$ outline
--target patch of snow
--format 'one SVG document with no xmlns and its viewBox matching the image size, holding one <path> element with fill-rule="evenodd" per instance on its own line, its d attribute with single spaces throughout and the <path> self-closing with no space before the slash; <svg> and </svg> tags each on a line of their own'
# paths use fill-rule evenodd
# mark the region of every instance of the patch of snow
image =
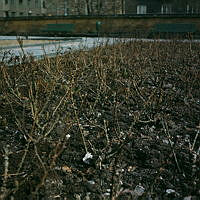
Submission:
<svg viewBox="0 0 200 200">
<path fill-rule="evenodd" d="M 93 155 L 91 153 L 87 152 L 84 157 L 83 160 L 84 163 L 89 164 L 90 163 L 90 159 L 94 158 L 93 157 Z"/>
</svg>

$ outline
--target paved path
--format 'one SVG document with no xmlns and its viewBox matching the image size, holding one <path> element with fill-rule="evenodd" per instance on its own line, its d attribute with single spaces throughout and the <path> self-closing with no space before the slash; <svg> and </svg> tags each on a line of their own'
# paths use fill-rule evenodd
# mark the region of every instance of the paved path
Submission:
<svg viewBox="0 0 200 200">
<path fill-rule="evenodd" d="M 0 48 L 0 61 L 8 62 L 10 61 L 12 57 L 16 57 L 21 58 L 26 54 L 26 55 L 30 55 L 38 59 L 41 59 L 44 55 L 47 56 L 55 56 L 57 53 L 62 54 L 68 51 L 71 51 L 79 49 L 85 49 L 92 48 L 99 45 L 103 45 L 107 43 L 111 44 L 117 41 L 117 39 L 107 38 L 70 38 L 72 39 L 67 38 L 67 40 L 64 38 L 58 38 L 57 37 L 58 41 L 55 41 L 56 38 L 51 38 L 39 37 L 41 38 L 34 37 L 30 37 L 30 41 L 34 39 L 38 41 L 40 38 L 41 42 L 48 39 L 50 40 L 53 39 L 53 42 L 49 43 L 31 44 L 25 45 L 23 46 L 23 50 L 17 45 Z M 16 37 L 12 36 L 14 37 L 6 37 L 6 39 L 14 40 L 15 39 L 16 41 Z M 1 35 L 0 38 L 1 40 Z"/>
<path fill-rule="evenodd" d="M 165 40 L 159 39 L 161 40 L 145 39 L 127 39 L 105 38 L 94 38 L 96 37 L 88 38 L 84 37 L 80 38 L 67 38 L 61 37 L 57 38 L 53 37 L 33 37 L 33 36 L 28 38 L 28 39 L 33 41 L 33 40 L 37 41 L 37 44 L 31 44 L 25 45 L 23 46 L 23 50 L 17 45 L 0 48 L 0 62 L 4 61 L 5 62 L 12 63 L 11 59 L 14 58 L 21 58 L 25 55 L 30 55 L 37 59 L 41 59 L 45 56 L 43 55 L 51 57 L 56 55 L 57 54 L 62 54 L 68 51 L 71 51 L 81 49 L 86 49 L 93 48 L 99 45 L 112 44 L 121 41 L 125 41 L 131 40 L 147 42 L 169 42 L 172 40 Z M 0 40 L 15 40 L 16 42 L 16 36 L 0 36 Z M 192 41 L 187 40 L 183 40 L 180 42 L 190 42 Z M 200 40 L 193 40 L 192 42 L 200 42 Z M 24 39 L 26 42 L 26 38 L 22 37 L 20 38 Z M 41 41 L 46 41 L 49 40 L 49 42 L 43 42 Z M 42 42 L 38 44 L 38 41 Z"/>
</svg>

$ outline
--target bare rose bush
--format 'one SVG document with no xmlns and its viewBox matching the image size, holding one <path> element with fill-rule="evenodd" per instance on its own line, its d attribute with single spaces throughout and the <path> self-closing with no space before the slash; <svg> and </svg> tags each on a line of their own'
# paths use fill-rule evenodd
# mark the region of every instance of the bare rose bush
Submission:
<svg viewBox="0 0 200 200">
<path fill-rule="evenodd" d="M 11 66 L 1 63 L 0 74 L 0 186 L 1 192 L 0 199 L 141 199 L 155 198 L 168 199 L 182 199 L 186 197 L 198 199 L 200 191 L 198 187 L 200 183 L 198 175 L 199 158 L 200 104 L 200 47 L 198 43 L 174 41 L 162 42 L 125 41 L 112 45 L 99 46 L 91 50 L 83 50 L 70 52 L 51 58 L 46 57 L 38 61 L 30 57 L 22 63 Z"/>
</svg>

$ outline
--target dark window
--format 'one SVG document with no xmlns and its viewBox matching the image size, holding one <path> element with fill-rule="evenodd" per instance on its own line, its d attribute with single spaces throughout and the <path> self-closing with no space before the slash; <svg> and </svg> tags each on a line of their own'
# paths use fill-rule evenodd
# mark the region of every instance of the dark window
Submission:
<svg viewBox="0 0 200 200">
<path fill-rule="evenodd" d="M 5 0 L 5 4 L 8 4 L 8 0 Z"/>
<path fill-rule="evenodd" d="M 11 16 L 14 17 L 15 17 L 16 12 L 15 14 L 15 12 L 11 12 Z"/>
<path fill-rule="evenodd" d="M 200 10 L 198 6 L 191 5 L 187 4 L 186 9 L 186 13 L 189 14 L 199 13 Z"/>
<path fill-rule="evenodd" d="M 9 12 L 7 11 L 5 11 L 5 17 L 9 17 Z"/>
<path fill-rule="evenodd" d="M 46 8 L 46 3 L 47 2 L 43 1 L 43 8 Z"/>
<path fill-rule="evenodd" d="M 22 4 L 23 2 L 23 0 L 19 0 L 19 4 Z"/>
</svg>

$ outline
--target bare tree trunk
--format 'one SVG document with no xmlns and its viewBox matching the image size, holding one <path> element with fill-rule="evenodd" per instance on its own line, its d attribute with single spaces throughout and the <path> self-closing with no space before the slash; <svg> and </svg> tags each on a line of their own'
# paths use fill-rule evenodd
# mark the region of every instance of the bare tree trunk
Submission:
<svg viewBox="0 0 200 200">
<path fill-rule="evenodd" d="M 86 11 L 87 13 L 85 14 L 90 15 L 92 10 L 91 6 L 92 8 L 91 3 L 93 1 L 89 0 L 85 0 L 86 7 Z"/>
<path fill-rule="evenodd" d="M 97 0 L 97 13 L 100 14 L 101 12 L 102 4 L 102 0 Z"/>
<path fill-rule="evenodd" d="M 121 14 L 125 14 L 125 0 L 121 0 Z"/>
<path fill-rule="evenodd" d="M 114 11 L 113 14 L 116 15 L 116 0 L 114 0 L 113 11 Z"/>
<path fill-rule="evenodd" d="M 76 1 L 74 2 L 76 2 L 76 6 L 77 14 L 80 15 L 81 14 L 80 7 L 80 0 Z"/>
</svg>

